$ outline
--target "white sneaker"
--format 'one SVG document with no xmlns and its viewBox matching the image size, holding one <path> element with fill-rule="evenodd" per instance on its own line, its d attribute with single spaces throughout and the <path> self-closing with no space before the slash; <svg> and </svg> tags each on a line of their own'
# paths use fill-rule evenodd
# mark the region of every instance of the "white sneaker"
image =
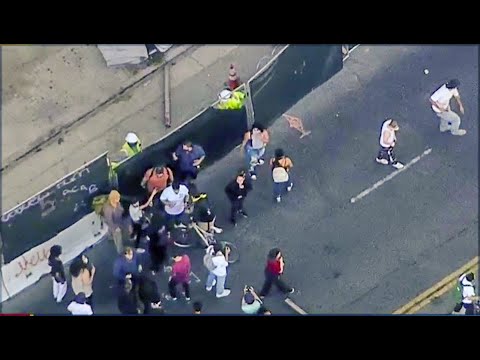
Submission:
<svg viewBox="0 0 480 360">
<path fill-rule="evenodd" d="M 455 132 L 452 132 L 452 135 L 461 136 L 465 135 L 467 132 L 467 131 L 463 129 L 460 129 Z"/>
<path fill-rule="evenodd" d="M 212 281 L 212 286 L 210 287 L 206 287 L 206 291 L 208 291 L 208 292 L 212 290 L 213 286 L 217 285 L 216 284 L 216 279 L 214 279 L 213 283 Z"/>
<path fill-rule="evenodd" d="M 213 229 L 216 234 L 220 234 L 223 233 L 223 229 L 216 227 L 211 228 Z"/>
<path fill-rule="evenodd" d="M 229 295 L 230 295 L 231 291 L 232 290 L 227 289 L 226 288 L 222 294 L 216 294 L 216 297 L 219 298 L 225 297 Z"/>
<path fill-rule="evenodd" d="M 403 163 L 397 162 L 394 164 L 391 165 L 397 169 L 401 169 L 405 166 L 402 164 Z"/>
<path fill-rule="evenodd" d="M 184 229 L 188 227 L 181 223 L 178 225 L 173 226 L 176 228 L 183 228 Z"/>
<path fill-rule="evenodd" d="M 293 183 L 292 183 L 287 187 L 287 191 L 290 192 L 291 191 L 293 187 Z"/>
<path fill-rule="evenodd" d="M 258 161 L 258 165 L 263 165 L 264 164 L 264 160 L 263 159 L 259 159 Z"/>
<path fill-rule="evenodd" d="M 281 197 L 280 196 L 276 197 L 277 204 L 278 203 L 282 202 L 281 201 Z"/>
<path fill-rule="evenodd" d="M 376 162 L 384 165 L 388 165 L 388 160 L 384 159 L 382 159 L 376 158 L 376 160 L 375 158 Z"/>
<path fill-rule="evenodd" d="M 251 175 L 251 179 L 254 180 L 258 179 L 257 178 L 257 176 L 255 175 Z"/>
</svg>

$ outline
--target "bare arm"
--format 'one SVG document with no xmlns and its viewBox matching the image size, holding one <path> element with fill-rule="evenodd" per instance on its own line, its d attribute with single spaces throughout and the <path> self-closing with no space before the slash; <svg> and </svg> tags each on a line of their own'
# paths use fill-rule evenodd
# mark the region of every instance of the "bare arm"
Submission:
<svg viewBox="0 0 480 360">
<path fill-rule="evenodd" d="M 154 197 L 158 192 L 158 190 L 156 187 L 152 192 L 147 202 L 139 207 L 140 210 L 142 210 L 147 207 L 150 206 Z"/>
<path fill-rule="evenodd" d="M 248 132 L 244 134 L 244 136 L 240 150 L 242 153 L 243 151 L 243 150 L 246 144 L 250 139 L 250 133 Z"/>
<path fill-rule="evenodd" d="M 454 97 L 456 98 L 455 99 L 459 107 L 461 113 L 464 114 L 464 108 L 463 104 L 459 95 Z"/>
</svg>

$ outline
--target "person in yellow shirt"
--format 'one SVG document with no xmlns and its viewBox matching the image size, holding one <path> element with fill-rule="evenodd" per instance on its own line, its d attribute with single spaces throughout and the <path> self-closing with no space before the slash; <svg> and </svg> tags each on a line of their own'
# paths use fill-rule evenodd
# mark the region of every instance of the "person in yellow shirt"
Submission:
<svg viewBox="0 0 480 360">
<path fill-rule="evenodd" d="M 219 103 L 217 108 L 221 110 L 237 110 L 243 107 L 246 96 L 244 92 L 238 91 L 232 91 L 225 89 L 219 95 Z"/>
</svg>

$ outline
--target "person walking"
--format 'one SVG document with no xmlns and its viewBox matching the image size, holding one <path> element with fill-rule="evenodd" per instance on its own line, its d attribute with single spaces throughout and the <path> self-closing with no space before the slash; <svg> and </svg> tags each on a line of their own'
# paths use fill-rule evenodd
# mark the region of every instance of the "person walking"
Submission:
<svg viewBox="0 0 480 360">
<path fill-rule="evenodd" d="M 430 97 L 431 108 L 440 119 L 440 132 L 450 131 L 452 135 L 461 136 L 465 135 L 467 131 L 463 129 L 460 129 L 461 119 L 458 114 L 451 110 L 450 103 L 452 96 L 456 101 L 463 116 L 464 112 L 464 107 L 460 97 L 458 88 L 461 82 L 457 79 L 452 79 L 438 88 Z"/>
<path fill-rule="evenodd" d="M 172 272 L 169 281 L 168 286 L 170 295 L 173 301 L 177 301 L 177 286 L 182 284 L 185 294 L 186 301 L 190 301 L 190 288 L 189 286 L 190 280 L 191 264 L 188 255 L 182 255 L 174 257 L 174 263 L 172 267 Z"/>
<path fill-rule="evenodd" d="M 245 199 L 248 194 L 252 189 L 251 182 L 247 179 L 245 171 L 241 171 L 237 173 L 236 178 L 228 184 L 225 188 L 225 192 L 227 196 L 231 203 L 231 209 L 230 220 L 233 225 L 236 226 L 236 217 L 239 212 L 242 215 L 246 218 L 248 215 L 244 209 L 243 205 Z"/>
<path fill-rule="evenodd" d="M 53 245 L 50 249 L 50 254 L 48 258 L 48 264 L 51 268 L 50 275 L 52 276 L 53 288 L 53 296 L 57 303 L 61 303 L 67 291 L 67 284 L 63 262 L 60 260 L 60 256 L 62 253 L 62 247 L 59 245 Z"/>
<path fill-rule="evenodd" d="M 290 171 L 293 166 L 293 162 L 289 157 L 285 156 L 283 149 L 280 148 L 275 150 L 275 157 L 270 160 L 270 165 L 272 170 L 273 188 L 274 197 L 277 202 L 281 202 L 281 197 L 285 191 L 291 192 L 293 186 L 293 182 Z"/>
<path fill-rule="evenodd" d="M 73 301 L 68 305 L 67 310 L 73 315 L 93 315 L 93 311 L 90 304 L 87 303 L 86 293 L 81 292 L 77 294 L 76 295 Z"/>
<path fill-rule="evenodd" d="M 273 284 L 284 294 L 293 293 L 295 289 L 287 285 L 281 278 L 284 272 L 284 260 L 283 255 L 279 248 L 274 248 L 269 251 L 266 267 L 264 272 L 265 274 L 265 281 L 263 285 L 262 289 L 260 293 L 260 298 L 267 296 L 269 293 Z"/>
<path fill-rule="evenodd" d="M 376 161 L 377 163 L 385 165 L 391 165 L 397 169 L 400 169 L 404 167 L 404 165 L 396 160 L 396 157 L 393 151 L 397 141 L 396 137 L 396 133 L 399 129 L 399 126 L 396 120 L 390 119 L 386 119 L 382 124 L 379 141 L 380 145 L 380 149 Z"/>
<path fill-rule="evenodd" d="M 189 217 L 185 215 L 185 210 L 188 202 L 189 196 L 189 190 L 185 185 L 175 182 L 165 189 L 162 193 L 160 199 L 165 206 L 165 212 L 167 216 L 167 223 L 175 227 L 182 228 L 186 228 L 186 225 L 183 223 L 188 223 L 187 217 Z"/>
<path fill-rule="evenodd" d="M 229 266 L 228 259 L 230 252 L 230 248 L 225 247 L 225 255 L 222 251 L 222 248 L 220 244 L 216 244 L 211 248 L 207 248 L 207 254 L 211 254 L 211 266 L 207 266 L 209 269 L 209 274 L 207 278 L 206 285 L 206 291 L 211 291 L 216 284 L 216 297 L 221 298 L 230 295 L 231 290 L 225 289 L 225 285 L 227 274 L 227 267 Z"/>
<path fill-rule="evenodd" d="M 72 289 L 75 295 L 84 294 L 86 298 L 86 303 L 91 306 L 93 301 L 93 282 L 96 270 L 96 269 L 90 262 L 88 258 L 85 254 L 82 254 L 73 260 L 70 266 L 71 281 Z"/>
<path fill-rule="evenodd" d="M 118 256 L 114 263 L 113 272 L 114 277 L 120 285 L 125 281 L 126 277 L 127 278 L 131 279 L 134 285 L 138 279 L 140 274 L 142 271 L 142 267 L 139 256 L 135 253 L 133 249 L 129 247 L 126 247 L 122 255 Z"/>
<path fill-rule="evenodd" d="M 461 303 L 457 304 L 454 310 L 455 312 L 459 312 L 463 307 L 465 310 L 465 315 L 474 315 L 474 306 L 473 302 L 479 300 L 479 298 L 475 293 L 475 287 L 473 283 L 475 278 L 473 272 L 470 273 L 461 275 L 458 280 L 458 288 L 460 289 L 461 299 Z"/>
<path fill-rule="evenodd" d="M 245 133 L 241 148 L 240 148 L 242 153 L 245 157 L 246 167 L 249 173 L 252 180 L 256 180 L 257 178 L 256 167 L 260 165 L 264 164 L 263 157 L 265 153 L 266 147 L 270 140 L 268 131 L 262 126 L 258 124 L 254 124 L 251 130 Z"/>
<path fill-rule="evenodd" d="M 109 195 L 107 200 L 103 206 L 102 213 L 105 221 L 108 227 L 109 234 L 112 239 L 114 243 L 118 254 L 121 254 L 124 246 L 123 241 L 123 236 L 122 232 L 124 227 L 124 223 L 123 216 L 124 210 L 120 202 L 121 197 L 119 192 L 115 190 L 112 190 Z"/>
<path fill-rule="evenodd" d="M 200 167 L 206 156 L 204 149 L 201 146 L 192 144 L 192 141 L 184 141 L 176 150 L 172 155 L 173 159 L 177 163 L 175 176 L 179 178 L 178 180 L 183 183 L 188 184 L 192 180 L 196 180 Z"/>
<path fill-rule="evenodd" d="M 167 230 L 166 226 L 164 225 L 157 231 L 151 234 L 150 239 L 149 245 L 149 249 L 151 260 L 151 268 L 152 276 L 159 272 L 165 261 L 167 257 L 168 248 L 173 242 L 171 231 Z"/>
</svg>

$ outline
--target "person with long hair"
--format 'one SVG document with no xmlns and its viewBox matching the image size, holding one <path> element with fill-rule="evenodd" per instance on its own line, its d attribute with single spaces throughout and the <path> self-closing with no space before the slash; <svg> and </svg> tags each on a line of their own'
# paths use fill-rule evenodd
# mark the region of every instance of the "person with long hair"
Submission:
<svg viewBox="0 0 480 360">
<path fill-rule="evenodd" d="M 121 197 L 119 192 L 115 190 L 112 190 L 109 195 L 108 198 L 103 207 L 102 213 L 105 221 L 108 227 L 110 237 L 112 238 L 116 248 L 118 254 L 122 254 L 124 245 L 123 240 L 122 232 L 124 224 L 123 217 L 124 210 L 120 202 Z"/>
<path fill-rule="evenodd" d="M 285 155 L 283 149 L 275 149 L 275 157 L 270 160 L 270 164 L 272 171 L 273 186 L 273 190 L 274 196 L 277 202 L 281 202 L 281 197 L 285 191 L 290 192 L 293 187 L 293 183 L 290 171 L 293 166 L 293 163 L 291 159 Z"/>
<path fill-rule="evenodd" d="M 90 262 L 88 258 L 85 254 L 81 254 L 81 255 L 74 259 L 70 265 L 70 269 L 72 289 L 75 295 L 84 294 L 86 299 L 86 303 L 92 306 L 93 294 L 93 282 L 96 270 L 96 268 Z"/>
<path fill-rule="evenodd" d="M 279 248 L 274 248 L 270 250 L 268 255 L 267 262 L 265 270 L 265 280 L 264 284 L 260 293 L 260 298 L 264 297 L 268 295 L 273 284 L 284 294 L 293 293 L 295 289 L 287 285 L 281 278 L 284 272 L 284 268 L 285 264 L 284 262 L 283 255 Z"/>
</svg>

